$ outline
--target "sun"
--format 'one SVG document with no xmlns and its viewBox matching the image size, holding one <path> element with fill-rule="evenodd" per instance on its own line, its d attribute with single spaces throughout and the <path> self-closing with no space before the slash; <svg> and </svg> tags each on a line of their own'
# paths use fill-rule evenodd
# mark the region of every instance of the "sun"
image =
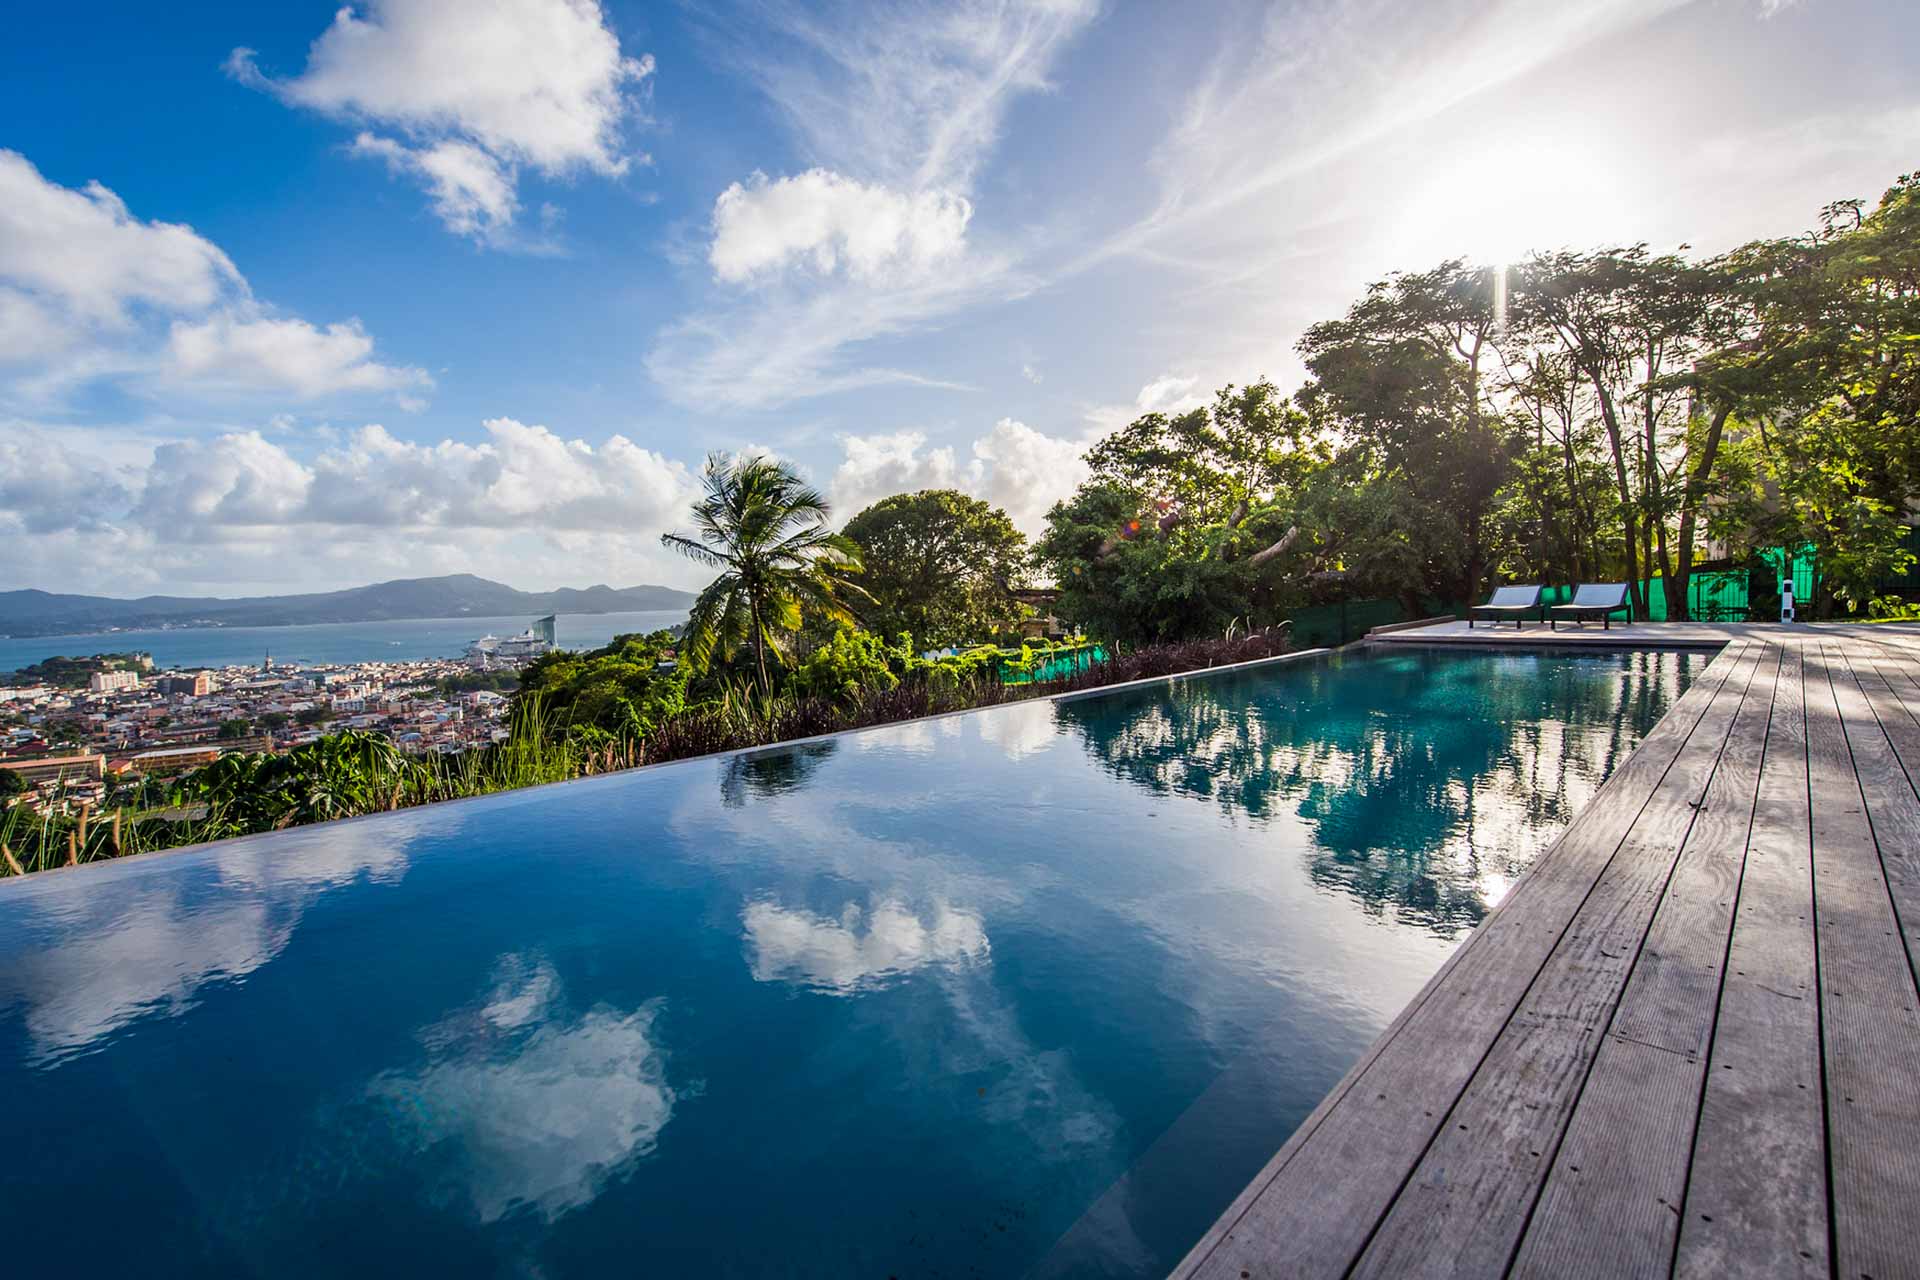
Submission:
<svg viewBox="0 0 1920 1280">
<path fill-rule="evenodd" d="M 1623 226 L 1631 224 L 1629 202 L 1623 181 L 1597 158 L 1574 147 L 1539 143 L 1468 146 L 1436 160 L 1425 175 L 1407 175 L 1409 196 L 1397 213 L 1394 243 L 1397 261 L 1420 265 L 1458 254 L 1485 266 L 1519 262 L 1532 252 L 1564 247 L 1586 248 L 1623 234 Z"/>
</svg>

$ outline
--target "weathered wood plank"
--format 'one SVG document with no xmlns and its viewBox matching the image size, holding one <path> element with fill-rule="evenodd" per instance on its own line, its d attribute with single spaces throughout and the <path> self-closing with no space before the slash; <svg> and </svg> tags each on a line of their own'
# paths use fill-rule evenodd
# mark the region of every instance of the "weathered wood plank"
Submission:
<svg viewBox="0 0 1920 1280">
<path fill-rule="evenodd" d="M 1673 1273 L 1677 1280 L 1729 1280 L 1829 1276 L 1826 1157 L 1814 938 L 1804 699 L 1798 647 L 1789 649 L 1782 663 L 1698 1121 Z"/>
<path fill-rule="evenodd" d="M 1610 1026 L 1599 1044 L 1532 1218 L 1526 1227 L 1511 1274 L 1526 1277 L 1610 1277 L 1657 1274 L 1673 1257 L 1704 1073 L 1768 737 L 1781 651 L 1771 648 L 1761 659 L 1625 984 Z"/>
<path fill-rule="evenodd" d="M 1756 666 L 1757 649 L 1742 651 L 1726 681 L 1546 960 L 1398 1196 L 1354 1269 L 1355 1276 L 1481 1276 L 1503 1272 L 1512 1257 L 1557 1142 L 1707 789 Z"/>
<path fill-rule="evenodd" d="M 1824 651 L 1809 651 L 1807 667 L 1808 742 L 1818 956 L 1831 1170 L 1836 1274 L 1878 1280 L 1920 1274 L 1914 1214 L 1920 1199 L 1920 1026 L 1914 980 L 1898 930 L 1870 807 L 1887 814 L 1892 788 L 1873 775 L 1892 767 L 1885 738 L 1849 674 L 1835 672 Z"/>
<path fill-rule="evenodd" d="M 1845 687 L 1859 690 L 1885 736 L 1886 757 L 1875 751 L 1870 762 L 1856 757 L 1856 767 L 1863 772 L 1863 786 L 1884 784 L 1893 787 L 1874 820 L 1881 861 L 1910 965 L 1920 969 L 1920 834 L 1914 831 L 1913 807 L 1899 801 L 1898 778 L 1903 775 L 1910 788 L 1920 786 L 1920 722 L 1899 697 L 1895 685 L 1907 683 L 1898 657 L 1874 658 L 1868 654 L 1846 652 L 1843 659 L 1853 668 Z M 1874 811 L 1873 794 L 1868 792 L 1870 813 Z M 1920 704 L 1920 691 L 1914 701 Z"/>
<path fill-rule="evenodd" d="M 1184 1277 L 1341 1275 L 1360 1250 L 1481 1058 L 1650 798 L 1748 651 L 1738 641 L 1724 650 L 1601 789 L 1582 814 L 1441 970 L 1194 1247 L 1173 1274 Z"/>
</svg>

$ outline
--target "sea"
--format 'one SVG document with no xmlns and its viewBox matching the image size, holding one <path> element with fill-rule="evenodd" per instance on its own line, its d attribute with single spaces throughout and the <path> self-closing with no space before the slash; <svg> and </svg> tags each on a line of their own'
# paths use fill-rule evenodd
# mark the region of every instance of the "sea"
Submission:
<svg viewBox="0 0 1920 1280">
<path fill-rule="evenodd" d="M 521 633 L 535 619 L 522 617 L 468 617 L 266 627 L 220 627 L 132 630 L 25 638 L 0 637 L 0 671 L 16 670 L 51 656 L 76 657 L 133 651 L 150 653 L 156 668 L 214 668 L 236 665 L 259 665 L 269 653 L 276 664 L 343 664 L 461 657 L 470 642 L 488 633 L 503 637 Z M 680 624 L 688 617 L 683 609 L 599 614 L 557 614 L 556 641 L 560 648 L 583 650 L 604 646 L 614 635 L 650 632 Z"/>
</svg>

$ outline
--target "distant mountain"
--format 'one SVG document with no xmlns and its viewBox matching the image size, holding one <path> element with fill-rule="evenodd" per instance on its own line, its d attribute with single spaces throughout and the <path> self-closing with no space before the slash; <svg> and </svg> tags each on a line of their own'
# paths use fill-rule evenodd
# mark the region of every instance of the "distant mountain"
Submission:
<svg viewBox="0 0 1920 1280">
<path fill-rule="evenodd" d="M 234 599 L 154 596 L 128 600 L 22 590 L 0 593 L 0 635 L 20 637 L 167 627 L 226 626 L 267 626 L 458 617 L 538 616 L 550 613 L 590 614 L 687 609 L 695 598 L 691 593 L 651 584 L 619 589 L 602 585 L 540 593 L 524 592 L 469 574 L 398 580 L 334 592 Z"/>
</svg>

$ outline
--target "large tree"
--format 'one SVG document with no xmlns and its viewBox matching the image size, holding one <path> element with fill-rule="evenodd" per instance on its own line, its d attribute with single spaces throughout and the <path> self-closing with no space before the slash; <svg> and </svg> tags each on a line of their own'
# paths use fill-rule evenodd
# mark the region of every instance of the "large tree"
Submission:
<svg viewBox="0 0 1920 1280">
<path fill-rule="evenodd" d="M 1493 516 L 1497 495 L 1509 476 L 1517 430 L 1497 400 L 1495 341 L 1504 319 L 1498 304 L 1502 282 L 1495 272 L 1455 259 L 1428 271 L 1394 275 L 1373 285 L 1344 317 L 1312 326 L 1298 345 L 1315 382 L 1301 393 L 1301 403 L 1319 407 L 1357 447 L 1367 451 L 1374 473 L 1392 482 L 1424 566 L 1425 589 L 1444 600 L 1477 598 L 1497 557 Z"/>
<path fill-rule="evenodd" d="M 1724 260 L 1743 304 L 1750 309 L 1751 336 L 1729 360 L 1722 379 L 1744 394 L 1766 471 L 1778 494 L 1769 531 L 1792 546 L 1812 546 L 1820 574 L 1813 607 L 1824 616 L 1838 598 L 1858 609 L 1891 576 L 1912 563 L 1903 546 L 1909 513 L 1920 500 L 1920 174 L 1903 175 L 1870 214 L 1857 199 L 1828 205 L 1816 230 L 1803 236 L 1750 243 Z"/>
<path fill-rule="evenodd" d="M 692 508 L 695 536 L 662 534 L 663 544 L 719 572 L 695 600 L 686 629 L 684 657 L 694 671 L 704 671 L 717 654 L 726 658 L 750 648 L 761 688 L 771 689 L 767 655 L 784 653 L 786 641 L 810 613 L 819 618 L 852 622 L 846 601 L 865 595 L 851 577 L 863 567 L 857 546 L 831 529 L 829 503 L 788 465 L 760 456 L 737 458 L 711 454 L 703 473 L 705 492 Z"/>
<path fill-rule="evenodd" d="M 1663 581 L 1668 618 L 1685 618 L 1695 538 L 1708 507 L 1719 493 L 1717 467 L 1738 397 L 1718 353 L 1739 341 L 1738 311 L 1731 306 L 1725 273 L 1713 264 L 1695 264 L 1677 253 L 1657 255 L 1638 245 L 1590 252 L 1562 251 L 1534 256 L 1513 284 L 1514 342 L 1536 344 L 1532 375 L 1546 378 L 1548 399 L 1570 389 L 1598 423 L 1613 485 L 1612 506 L 1619 522 L 1621 554 L 1636 613 L 1650 616 L 1643 580 L 1658 575 Z"/>
<path fill-rule="evenodd" d="M 1013 619 L 1018 608 L 1012 591 L 1022 584 L 1027 553 L 1026 540 L 1002 509 L 948 488 L 885 497 L 854 516 L 843 529 L 844 536 L 858 547 L 865 568 L 861 583 L 869 599 L 853 608 L 866 626 L 889 638 L 906 631 L 919 643 L 936 647 L 985 639 L 995 624 Z"/>
<path fill-rule="evenodd" d="M 1306 414 L 1279 394 L 1271 382 L 1222 388 L 1211 403 L 1177 415 L 1146 414 L 1096 444 L 1087 455 L 1093 474 L 1074 496 L 1054 507 L 1035 553 L 1062 590 L 1062 609 L 1105 640 L 1176 640 L 1216 633 L 1230 626 L 1270 624 L 1295 594 L 1289 587 L 1299 567 L 1292 558 L 1302 539 L 1293 514 L 1330 455 Z"/>
</svg>

